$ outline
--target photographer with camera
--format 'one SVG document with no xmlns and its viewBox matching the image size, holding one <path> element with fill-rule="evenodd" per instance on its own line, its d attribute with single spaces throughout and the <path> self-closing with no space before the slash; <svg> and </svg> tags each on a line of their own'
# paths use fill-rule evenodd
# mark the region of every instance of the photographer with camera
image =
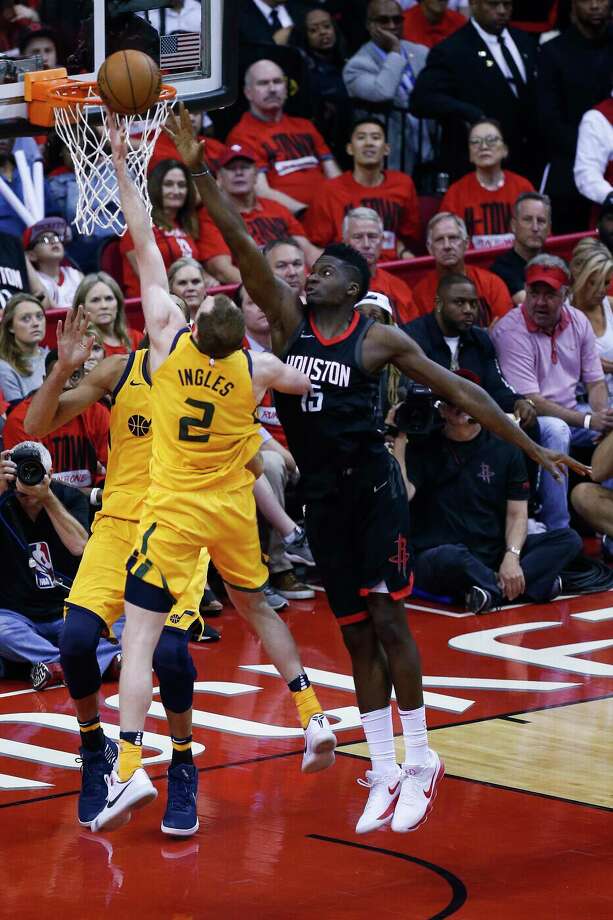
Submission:
<svg viewBox="0 0 613 920">
<path fill-rule="evenodd" d="M 561 592 L 560 572 L 582 549 L 581 537 L 568 527 L 537 534 L 527 534 L 529 486 L 524 459 L 519 450 L 488 431 L 461 409 L 447 402 L 438 402 L 438 409 L 443 420 L 443 428 L 423 440 L 409 438 L 405 458 L 414 527 L 411 536 L 414 560 L 416 587 L 433 594 L 465 599 L 466 608 L 473 613 L 483 613 L 519 598 L 542 604 Z M 481 383 L 471 371 L 459 369 L 458 376 Z M 397 416 L 396 425 L 403 425 Z"/>
<path fill-rule="evenodd" d="M 25 441 L 0 454 L 0 554 L 5 575 L 0 580 L 0 678 L 6 661 L 28 663 L 33 688 L 40 690 L 63 683 L 63 675 L 59 660 L 59 644 L 64 622 L 63 613 L 64 602 L 87 541 L 88 500 L 80 491 L 51 479 L 51 457 L 44 445 L 31 441 Z M 107 669 L 117 654 L 117 646 L 103 639 L 97 649 L 101 672 Z"/>
</svg>

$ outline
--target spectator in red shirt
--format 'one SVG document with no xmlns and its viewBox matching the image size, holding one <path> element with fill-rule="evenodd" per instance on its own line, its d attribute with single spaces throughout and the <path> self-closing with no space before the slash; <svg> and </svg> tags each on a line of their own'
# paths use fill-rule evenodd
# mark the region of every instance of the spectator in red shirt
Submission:
<svg viewBox="0 0 613 920">
<path fill-rule="evenodd" d="M 509 170 L 503 170 L 502 164 L 509 152 L 504 140 L 500 124 L 496 120 L 484 119 L 473 124 L 469 134 L 469 158 L 476 170 L 453 183 L 441 201 L 440 210 L 457 214 L 464 220 L 474 248 L 485 248 L 513 243 L 514 239 L 512 230 L 513 208 L 519 195 L 526 192 L 534 192 L 534 187 L 529 180 Z"/>
<path fill-rule="evenodd" d="M 251 106 L 228 136 L 227 143 L 247 146 L 256 153 L 259 170 L 257 192 L 260 196 L 270 198 L 295 213 L 302 211 L 309 205 L 322 177 L 334 178 L 340 174 L 340 170 L 331 152 L 321 135 L 309 120 L 285 115 L 283 110 L 287 97 L 287 78 L 279 66 L 268 60 L 261 60 L 250 66 L 245 75 L 244 93 Z"/>
<path fill-rule="evenodd" d="M 162 160 L 149 175 L 148 187 L 152 208 L 151 214 L 156 242 L 167 268 L 179 258 L 187 256 L 199 259 L 200 222 L 201 216 L 197 208 L 197 198 L 194 184 L 185 165 L 176 159 Z M 121 238 L 120 251 L 125 258 L 124 267 L 123 287 L 127 297 L 140 297 L 140 288 L 132 239 L 129 231 Z"/>
<path fill-rule="evenodd" d="M 170 293 L 182 298 L 188 309 L 190 318 L 194 319 L 196 312 L 204 299 L 208 289 L 217 285 L 217 280 L 207 273 L 199 262 L 189 257 L 183 257 L 172 264 L 168 270 L 168 280 Z"/>
<path fill-rule="evenodd" d="M 104 272 L 97 272 L 85 276 L 74 295 L 73 311 L 82 305 L 86 313 L 89 322 L 96 326 L 100 334 L 106 355 L 128 353 L 136 349 L 143 336 L 140 331 L 128 327 L 126 322 L 124 298 L 119 285 L 111 276 Z"/>
<path fill-rule="evenodd" d="M 419 313 L 409 288 L 402 280 L 383 270 L 377 265 L 383 244 L 384 234 L 383 223 L 378 213 L 370 208 L 360 207 L 348 212 L 343 222 L 343 241 L 358 251 L 366 260 L 371 271 L 369 290 L 386 294 L 392 304 L 394 321 L 400 325 L 418 317 Z"/>
<path fill-rule="evenodd" d="M 285 281 L 288 286 L 297 292 L 300 296 L 304 296 L 304 288 L 306 280 L 306 266 L 304 254 L 296 241 L 290 237 L 273 240 L 266 244 L 263 251 L 274 275 Z"/>
<path fill-rule="evenodd" d="M 420 314 L 425 315 L 434 309 L 437 290 L 440 278 L 449 274 L 458 274 L 467 276 L 476 287 L 480 306 L 477 321 L 477 325 L 488 326 L 495 319 L 505 315 L 513 306 L 510 294 L 504 282 L 490 271 L 464 264 L 464 256 L 468 246 L 468 236 L 465 222 L 455 214 L 447 212 L 440 212 L 429 221 L 427 231 L 427 247 L 435 262 L 435 269 L 422 278 L 413 289 L 413 296 Z"/>
<path fill-rule="evenodd" d="M 293 236 L 304 253 L 310 265 L 321 255 L 320 250 L 313 246 L 306 237 L 302 226 L 287 208 L 268 198 L 256 196 L 257 182 L 256 155 L 248 148 L 234 143 L 221 158 L 218 179 L 219 185 L 236 204 L 251 235 L 259 246 L 263 247 L 272 239 Z M 207 270 L 222 283 L 241 283 L 239 270 L 233 265 L 230 251 L 213 221 L 206 215 L 202 223 L 202 237 L 200 256 Z"/>
<path fill-rule="evenodd" d="M 347 149 L 354 162 L 353 171 L 348 171 L 337 177 L 322 184 L 306 214 L 305 225 L 307 234 L 312 241 L 322 247 L 341 240 L 343 218 L 348 211 L 360 207 L 372 208 L 381 216 L 384 228 L 384 241 L 381 255 L 382 261 L 413 257 L 409 248 L 419 240 L 421 230 L 418 199 L 413 179 L 399 171 L 385 169 L 385 159 L 389 151 L 383 124 L 376 119 L 365 118 L 355 122 Z"/>
<path fill-rule="evenodd" d="M 217 170 L 217 162 L 226 149 L 226 145 L 212 136 L 212 123 L 209 117 L 203 112 L 188 111 L 189 117 L 195 133 L 199 140 L 205 141 L 206 158 L 210 169 L 216 174 Z M 168 159 L 183 161 L 174 143 L 165 132 L 161 131 L 154 147 L 152 155 L 148 165 L 148 172 L 151 173 L 156 166 L 163 160 Z"/>
<path fill-rule="evenodd" d="M 38 440 L 49 450 L 52 458 L 53 478 L 66 484 L 90 493 L 92 488 L 101 480 L 100 469 L 106 467 L 108 456 L 109 411 L 99 403 L 95 403 L 70 421 L 57 428 Z M 24 427 L 24 420 L 32 399 L 33 393 L 15 406 L 8 416 L 3 435 L 5 449 L 11 449 L 21 442 L 32 439 Z M 82 380 L 85 372 L 83 366 L 71 375 L 64 387 L 64 391 L 74 389 Z M 47 377 L 58 358 L 57 350 L 53 349 L 46 357 L 45 366 Z"/>
<path fill-rule="evenodd" d="M 421 0 L 404 14 L 403 38 L 414 43 L 424 45 L 430 48 L 454 33 L 466 23 L 466 19 L 461 13 L 448 9 L 448 0 Z"/>
</svg>

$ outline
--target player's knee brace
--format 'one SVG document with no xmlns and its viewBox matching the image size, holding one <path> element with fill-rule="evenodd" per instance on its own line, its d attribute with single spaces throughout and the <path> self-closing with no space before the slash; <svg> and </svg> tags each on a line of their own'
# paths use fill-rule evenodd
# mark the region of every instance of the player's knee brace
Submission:
<svg viewBox="0 0 613 920">
<path fill-rule="evenodd" d="M 60 642 L 60 660 L 71 697 L 78 700 L 97 692 L 101 684 L 101 676 L 96 656 L 96 652 L 104 624 L 93 612 L 81 608 L 77 609 L 71 608 L 67 614 Z"/>
<path fill-rule="evenodd" d="M 153 666 L 159 680 L 161 701 L 166 709 L 176 713 L 181 713 L 191 708 L 193 700 L 193 689 L 196 672 L 188 647 L 188 633 L 181 631 L 164 627 L 153 657 Z"/>
</svg>

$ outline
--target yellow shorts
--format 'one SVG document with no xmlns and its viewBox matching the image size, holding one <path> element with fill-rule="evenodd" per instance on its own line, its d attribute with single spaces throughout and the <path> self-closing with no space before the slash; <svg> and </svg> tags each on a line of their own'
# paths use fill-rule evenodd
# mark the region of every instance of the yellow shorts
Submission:
<svg viewBox="0 0 613 920">
<path fill-rule="evenodd" d="M 108 635 L 112 636 L 112 626 L 124 612 L 124 596 L 126 580 L 126 563 L 134 546 L 139 523 L 117 519 L 98 512 L 92 527 L 92 534 L 86 546 L 83 557 L 66 603 L 66 612 L 72 608 L 80 608 L 92 612 L 104 621 Z M 199 613 L 199 607 L 206 581 L 209 559 L 208 551 L 204 548 L 194 562 L 190 579 L 183 594 L 168 614 L 164 625 L 186 631 L 194 627 L 196 631 L 203 629 L 204 623 Z"/>
<path fill-rule="evenodd" d="M 246 591 L 260 591 L 267 583 L 268 571 L 263 562 L 257 525 L 253 485 L 251 481 L 244 486 L 227 491 L 215 490 L 185 494 L 179 494 L 150 486 L 144 505 L 135 548 L 128 564 L 128 572 L 134 577 L 126 582 L 126 599 L 147 609 L 166 612 L 175 598 L 183 592 L 192 575 L 201 547 L 205 544 L 218 573 L 230 587 Z"/>
</svg>

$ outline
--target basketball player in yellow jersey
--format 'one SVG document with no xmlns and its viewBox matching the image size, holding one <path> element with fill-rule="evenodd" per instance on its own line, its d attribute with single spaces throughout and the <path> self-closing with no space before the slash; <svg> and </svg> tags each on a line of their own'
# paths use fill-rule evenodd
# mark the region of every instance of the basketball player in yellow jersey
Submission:
<svg viewBox="0 0 613 920">
<path fill-rule="evenodd" d="M 125 167 L 125 141 L 116 129 L 110 134 L 122 208 L 132 237 L 141 284 L 141 297 L 148 335 L 152 386 L 152 444 L 151 480 L 144 504 L 137 543 L 127 567 L 126 592 L 126 626 L 123 637 L 123 664 L 120 683 L 120 755 L 118 773 L 111 776 L 106 806 L 92 823 L 92 830 L 112 830 L 128 821 L 132 810 L 153 800 L 158 794 L 141 765 L 142 731 L 151 699 L 151 659 L 167 614 L 188 583 L 202 545 L 206 545 L 236 609 L 255 627 L 270 657 L 293 691 L 306 738 L 303 771 L 315 771 L 333 763 L 336 740 L 304 671 L 290 632 L 268 605 L 262 592 L 268 573 L 261 559 L 253 493 L 254 476 L 247 468 L 262 443 L 254 411 L 269 386 L 289 393 L 306 394 L 311 390 L 307 377 L 269 354 L 250 355 L 241 348 L 244 331 L 243 313 L 225 296 L 207 297 L 196 314 L 194 331 L 187 330 L 182 312 L 169 294 L 164 264 L 156 245 L 148 216 Z"/>
<path fill-rule="evenodd" d="M 105 358 L 75 389 L 64 391 L 64 384 L 88 356 L 91 344 L 86 335 L 86 322 L 80 307 L 57 331 L 58 361 L 33 399 L 24 423 L 28 431 L 39 438 L 65 423 L 108 394 L 112 399 L 109 437 L 110 449 L 102 509 L 96 515 L 90 538 L 66 604 L 67 614 L 60 647 L 62 665 L 81 731 L 82 787 L 78 804 L 78 822 L 88 827 L 106 803 L 106 781 L 117 759 L 118 746 L 105 736 L 100 726 L 98 695 L 101 682 L 95 651 L 101 634 L 109 634 L 124 610 L 125 561 L 134 544 L 144 496 L 148 483 L 151 454 L 151 399 L 146 350 Z M 188 587 L 169 613 L 153 658 L 172 739 L 173 753 L 168 775 L 168 802 L 161 829 L 167 834 L 186 836 L 199 829 L 195 800 L 198 776 L 191 753 L 193 683 L 196 673 L 188 648 L 189 635 L 203 624 L 198 612 L 208 565 L 208 554 L 203 549 Z"/>
</svg>

